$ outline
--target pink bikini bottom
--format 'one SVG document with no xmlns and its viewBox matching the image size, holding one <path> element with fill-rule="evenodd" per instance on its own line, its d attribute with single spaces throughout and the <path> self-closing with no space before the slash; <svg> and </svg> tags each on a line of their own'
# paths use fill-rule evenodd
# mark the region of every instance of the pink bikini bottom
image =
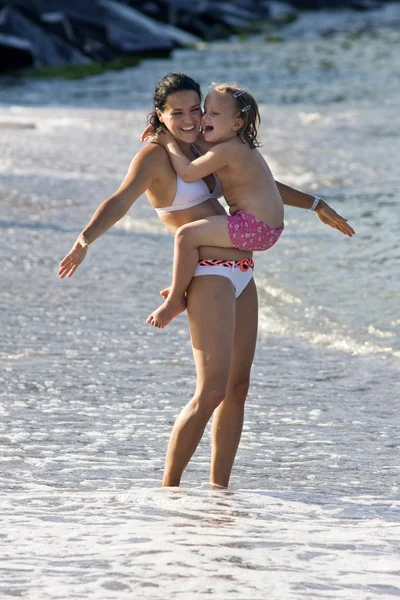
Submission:
<svg viewBox="0 0 400 600">
<path fill-rule="evenodd" d="M 233 215 L 228 216 L 228 230 L 233 246 L 241 250 L 254 251 L 261 251 L 269 249 L 276 243 L 284 229 L 284 224 L 278 229 L 274 229 L 256 217 L 244 211 L 240 210 Z"/>
</svg>

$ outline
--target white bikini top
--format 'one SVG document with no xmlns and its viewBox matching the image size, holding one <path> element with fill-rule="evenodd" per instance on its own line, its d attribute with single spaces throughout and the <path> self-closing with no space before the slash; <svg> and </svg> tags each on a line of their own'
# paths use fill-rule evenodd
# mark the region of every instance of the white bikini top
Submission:
<svg viewBox="0 0 400 600">
<path fill-rule="evenodd" d="M 177 173 L 177 187 L 175 197 L 171 206 L 159 208 L 155 208 L 157 213 L 163 213 L 177 211 L 187 209 L 202 203 L 212 198 L 220 198 L 223 194 L 221 185 L 217 177 L 213 174 L 215 185 L 213 191 L 210 191 L 203 179 L 200 179 L 193 182 L 184 182 Z M 196 153 L 199 152 L 195 148 Z"/>
</svg>

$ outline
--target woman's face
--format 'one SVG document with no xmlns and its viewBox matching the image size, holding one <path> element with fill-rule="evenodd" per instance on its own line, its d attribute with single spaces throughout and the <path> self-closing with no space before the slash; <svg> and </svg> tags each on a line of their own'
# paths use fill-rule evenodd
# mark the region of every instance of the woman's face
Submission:
<svg viewBox="0 0 400 600">
<path fill-rule="evenodd" d="M 189 144 L 195 142 L 199 132 L 202 114 L 199 95 L 195 91 L 189 90 L 184 90 L 169 95 L 163 112 L 157 109 L 155 109 L 160 120 L 175 138 Z"/>
</svg>

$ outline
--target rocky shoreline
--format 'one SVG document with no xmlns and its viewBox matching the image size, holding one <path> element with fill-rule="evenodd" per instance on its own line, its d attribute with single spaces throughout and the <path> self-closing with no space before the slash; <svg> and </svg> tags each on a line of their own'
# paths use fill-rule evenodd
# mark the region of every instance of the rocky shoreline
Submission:
<svg viewBox="0 0 400 600">
<path fill-rule="evenodd" d="M 79 73 L 94 74 L 93 65 L 111 65 L 115 68 L 131 65 L 143 58 L 155 56 L 168 56 L 175 48 L 192 46 L 200 42 L 226 38 L 235 34 L 260 34 L 277 29 L 286 29 L 304 15 L 304 10 L 329 10 L 347 7 L 353 11 L 380 12 L 387 2 L 372 0 L 350 0 L 339 3 L 328 0 L 295 0 L 291 3 L 263 0 L 234 0 L 228 2 L 204 0 L 196 5 L 191 5 L 183 0 L 160 0 L 152 2 L 145 0 L 36 0 L 0 0 L 0 74 L 22 72 L 29 68 L 42 71 L 45 75 L 67 67 L 73 76 Z"/>
</svg>

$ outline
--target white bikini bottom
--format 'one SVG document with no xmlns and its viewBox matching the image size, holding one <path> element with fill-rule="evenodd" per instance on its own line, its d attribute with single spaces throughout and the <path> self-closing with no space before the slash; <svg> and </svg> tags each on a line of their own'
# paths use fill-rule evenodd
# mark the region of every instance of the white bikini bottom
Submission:
<svg viewBox="0 0 400 600">
<path fill-rule="evenodd" d="M 254 265 L 254 260 L 244 258 L 238 261 L 232 260 L 204 259 L 199 261 L 194 274 L 194 277 L 205 275 L 216 275 L 226 277 L 231 281 L 235 291 L 235 296 L 237 299 L 247 286 L 253 277 Z"/>
</svg>

